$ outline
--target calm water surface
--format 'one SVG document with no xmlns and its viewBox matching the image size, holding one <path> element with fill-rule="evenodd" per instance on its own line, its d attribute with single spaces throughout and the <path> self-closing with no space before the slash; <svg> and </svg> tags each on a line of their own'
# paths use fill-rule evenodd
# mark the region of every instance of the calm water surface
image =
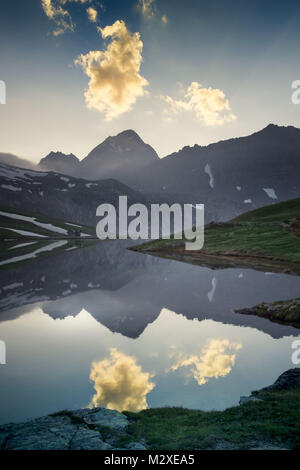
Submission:
<svg viewBox="0 0 300 470">
<path fill-rule="evenodd" d="M 7 364 L 0 366 L 0 422 L 19 421 L 64 409 L 72 409 L 96 405 L 121 410 L 138 411 L 147 407 L 178 406 L 208 410 L 220 410 L 238 404 L 240 396 L 272 383 L 284 371 L 294 366 L 291 362 L 291 345 L 295 338 L 300 338 L 299 330 L 255 317 L 236 314 L 233 309 L 251 306 L 262 301 L 286 299 L 300 296 L 300 277 L 267 273 L 246 269 L 211 269 L 153 257 L 126 250 L 126 242 L 98 243 L 95 247 L 70 250 L 0 272 L 0 340 L 5 341 L 7 350 Z"/>
</svg>

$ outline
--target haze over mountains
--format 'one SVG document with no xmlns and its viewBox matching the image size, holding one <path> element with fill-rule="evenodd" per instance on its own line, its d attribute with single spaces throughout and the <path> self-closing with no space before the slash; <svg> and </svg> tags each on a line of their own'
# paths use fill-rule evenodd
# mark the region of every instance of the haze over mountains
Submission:
<svg viewBox="0 0 300 470">
<path fill-rule="evenodd" d="M 67 174 L 71 174 L 69 175 L 75 174 L 76 170 L 80 163 L 79 159 L 75 155 L 71 154 L 67 155 L 60 152 L 52 152 L 42 159 L 39 164 L 39 169 L 44 170 L 52 170 L 60 173 Z"/>
<path fill-rule="evenodd" d="M 94 227 L 96 223 L 96 209 L 102 203 L 109 203 L 117 207 L 119 202 L 118 197 L 122 195 L 127 195 L 129 204 L 140 203 L 147 204 L 147 199 L 141 194 L 118 181 L 112 179 L 90 182 L 86 180 L 64 175 L 54 172 L 41 172 L 0 164 L 0 199 L 2 208 L 8 207 L 38 215 L 46 215 L 57 219 L 66 220 Z"/>
<path fill-rule="evenodd" d="M 145 144 L 141 138 L 132 130 L 127 130 L 114 137 L 109 137 L 96 147 L 81 161 L 72 154 L 67 155 L 60 152 L 52 152 L 40 161 L 39 166 L 41 169 L 52 170 L 59 172 L 64 172 L 68 174 L 93 180 L 101 178 L 110 178 L 112 174 L 114 178 L 121 179 L 129 173 L 142 172 L 149 164 L 160 160 L 154 149 L 149 145 Z"/>
<path fill-rule="evenodd" d="M 60 152 L 52 152 L 40 161 L 39 169 L 62 173 L 81 180 L 94 180 L 113 179 L 130 187 L 126 191 L 134 190 L 144 195 L 144 199 L 155 202 L 169 202 L 204 203 L 206 207 L 206 220 L 227 220 L 247 210 L 300 196 L 300 129 L 291 126 L 281 127 L 271 124 L 265 128 L 247 137 L 235 138 L 205 146 L 185 147 L 178 152 L 161 159 L 152 147 L 144 142 L 134 131 L 128 130 L 106 140 L 95 148 L 81 161 L 73 154 L 66 155 Z M 50 176 L 48 176 L 49 184 L 47 192 L 51 191 Z M 53 181 L 53 193 L 58 189 Z M 70 195 L 65 192 L 63 199 L 67 199 Z M 86 220 L 76 219 L 83 224 Z M 83 182 L 79 187 L 86 188 Z"/>
<path fill-rule="evenodd" d="M 22 168 L 33 169 L 37 169 L 37 166 L 33 163 L 32 163 L 28 160 L 9 153 L 0 153 L 0 163 L 3 163 L 9 165 L 16 166 Z"/>
</svg>

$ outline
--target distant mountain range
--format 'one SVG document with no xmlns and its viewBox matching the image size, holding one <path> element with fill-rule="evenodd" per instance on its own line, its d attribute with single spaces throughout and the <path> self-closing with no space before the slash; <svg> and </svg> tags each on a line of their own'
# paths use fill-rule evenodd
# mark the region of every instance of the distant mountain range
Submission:
<svg viewBox="0 0 300 470">
<path fill-rule="evenodd" d="M 154 149 L 149 145 L 145 144 L 141 138 L 132 130 L 127 130 L 114 137 L 109 137 L 102 143 L 95 148 L 81 161 L 77 157 L 72 154 L 67 155 L 60 152 L 52 152 L 40 161 L 39 166 L 41 169 L 52 170 L 62 173 L 66 173 L 71 175 L 88 179 L 109 178 L 122 179 L 128 174 L 142 171 L 150 164 L 160 160 Z"/>
<path fill-rule="evenodd" d="M 97 147 L 85 158 L 80 162 L 77 158 L 75 166 L 74 156 L 62 156 L 54 167 L 54 158 L 51 159 L 51 168 L 59 172 L 61 162 L 68 160 L 70 164 L 69 174 L 76 174 L 88 179 L 112 177 L 150 196 L 161 200 L 172 195 L 173 201 L 195 203 L 205 203 L 210 214 L 209 220 L 224 220 L 254 208 L 300 196 L 300 130 L 292 126 L 282 127 L 271 124 L 262 130 L 246 137 L 231 139 L 206 146 L 185 147 L 178 152 L 160 159 L 152 147 L 144 143 L 134 131 L 125 131 L 115 137 L 110 137 Z M 41 163 L 45 164 L 45 158 Z"/>
<path fill-rule="evenodd" d="M 118 206 L 120 195 L 127 195 L 129 204 L 140 203 L 149 204 L 144 195 L 113 179 L 100 180 L 92 182 L 54 172 L 42 172 L 0 164 L 0 192 L 1 208 L 8 208 L 44 216 L 48 216 L 63 221 L 68 221 L 92 227 L 96 226 L 96 208 L 102 203 L 109 203 Z"/>
<path fill-rule="evenodd" d="M 144 142 L 134 131 L 128 130 L 106 140 L 95 148 L 81 161 L 73 154 L 66 155 L 59 152 L 52 152 L 40 161 L 39 169 L 65 174 L 77 179 L 95 181 L 110 178 L 117 180 L 128 186 L 127 191 L 136 191 L 143 194 L 145 199 L 152 202 L 169 202 L 204 203 L 206 207 L 206 221 L 217 220 L 226 220 L 255 208 L 300 196 L 300 129 L 291 126 L 282 127 L 272 124 L 250 136 L 231 139 L 206 146 L 185 147 L 178 152 L 161 159 L 152 147 Z M 90 216 L 88 221 L 81 218 L 80 223 L 91 223 Z M 85 184 L 83 181 L 79 187 L 83 188 Z M 115 181 L 114 185 L 120 184 Z"/>
<path fill-rule="evenodd" d="M 142 175 L 140 181 L 144 190 L 174 192 L 187 193 L 198 202 L 221 204 L 222 200 L 231 201 L 236 205 L 239 211 L 244 206 L 243 212 L 257 207 L 288 199 L 297 198 L 300 194 L 300 130 L 293 127 L 282 127 L 270 125 L 264 129 L 247 137 L 232 139 L 203 147 L 196 145 L 192 147 L 186 147 L 177 153 L 171 155 L 149 166 L 146 173 Z M 126 183 L 131 184 L 128 178 Z"/>
</svg>

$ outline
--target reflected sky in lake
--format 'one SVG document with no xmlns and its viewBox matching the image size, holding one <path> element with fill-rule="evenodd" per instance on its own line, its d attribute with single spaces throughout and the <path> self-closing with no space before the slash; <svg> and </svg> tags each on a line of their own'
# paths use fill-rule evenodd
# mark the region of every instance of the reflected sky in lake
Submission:
<svg viewBox="0 0 300 470">
<path fill-rule="evenodd" d="M 240 396 L 272 383 L 281 373 L 291 367 L 292 341 L 300 336 L 299 331 L 292 327 L 279 325 L 265 319 L 233 313 L 235 308 L 247 307 L 262 301 L 277 300 L 299 296 L 300 279 L 295 276 L 265 273 L 247 269 L 211 269 L 153 257 L 127 250 L 125 242 L 107 242 L 91 247 L 63 252 L 47 258 L 0 272 L 0 339 L 7 343 L 7 365 L 0 367 L 0 422 L 20 421 L 60 410 L 91 406 L 105 406 L 112 409 L 138 411 L 147 407 L 178 406 L 207 410 L 216 409 L 220 410 L 238 404 Z"/>
</svg>

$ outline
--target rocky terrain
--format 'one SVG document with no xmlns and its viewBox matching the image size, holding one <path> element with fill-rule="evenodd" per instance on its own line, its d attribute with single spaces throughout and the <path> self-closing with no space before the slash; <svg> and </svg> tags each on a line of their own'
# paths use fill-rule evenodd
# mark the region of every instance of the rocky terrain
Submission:
<svg viewBox="0 0 300 470">
<path fill-rule="evenodd" d="M 21 424 L 11 424 L 0 427 L 0 448 L 7 450 L 107 450 L 121 447 L 122 441 L 126 441 L 126 428 L 129 422 L 126 416 L 118 412 L 101 408 L 85 409 L 73 411 L 64 411 Z M 144 445 L 138 442 L 129 442 L 122 448 L 133 449 L 145 449 Z"/>
<path fill-rule="evenodd" d="M 279 301 L 270 303 L 264 302 L 250 308 L 238 309 L 235 311 L 238 313 L 248 315 L 256 315 L 265 318 L 267 318 L 274 322 L 290 324 L 300 328 L 300 299 L 289 299 L 291 300 Z"/>
<path fill-rule="evenodd" d="M 285 127 L 272 124 L 251 135 L 219 142 L 205 146 L 187 146 L 177 152 L 160 159 L 154 149 L 143 141 L 133 130 L 127 130 L 115 136 L 109 137 L 95 148 L 80 162 L 76 157 L 53 152 L 40 162 L 44 167 L 60 172 L 64 169 L 66 173 L 92 180 L 103 178 L 114 178 L 147 195 L 150 199 L 185 203 L 202 203 L 206 205 L 206 221 L 224 221 L 255 208 L 297 197 L 300 193 L 299 177 L 300 165 L 300 129 L 291 126 Z"/>
<path fill-rule="evenodd" d="M 138 186 L 138 181 L 139 175 L 144 173 L 149 165 L 160 160 L 155 150 L 141 139 L 135 131 L 131 130 L 126 130 L 115 136 L 109 137 L 90 152 L 81 162 L 78 170 L 82 176 L 90 179 L 99 178 L 105 178 L 112 177 L 123 182 L 130 181 L 131 185 Z"/>
<path fill-rule="evenodd" d="M 66 155 L 61 152 L 50 152 L 47 156 L 42 159 L 39 164 L 39 168 L 42 170 L 46 170 L 55 171 L 59 173 L 67 174 L 71 175 L 75 175 L 77 169 L 80 164 L 80 161 L 75 155 L 71 154 Z"/>
<path fill-rule="evenodd" d="M 300 172 L 300 129 L 290 126 L 284 127 L 271 124 L 265 128 L 251 135 L 227 140 L 205 146 L 196 145 L 192 147 L 188 146 L 179 151 L 151 164 L 147 169 L 146 173 L 140 177 L 141 184 L 145 190 L 170 192 L 178 192 L 190 195 L 190 202 L 205 203 L 213 214 L 215 221 L 225 220 L 252 209 L 288 199 L 299 197 L 300 185 L 298 176 Z"/>
<path fill-rule="evenodd" d="M 299 197 L 300 191 L 299 179 L 300 165 L 300 129 L 290 126 L 285 127 L 272 124 L 251 135 L 219 142 L 205 146 L 194 145 L 185 147 L 179 151 L 160 159 L 154 149 L 143 141 L 134 130 L 126 130 L 115 136 L 110 136 L 97 146 L 81 161 L 73 154 L 64 154 L 58 151 L 52 152 L 42 159 L 36 169 L 64 174 L 84 182 L 83 178 L 92 182 L 99 185 L 108 193 L 108 202 L 112 201 L 111 193 L 119 188 L 124 192 L 125 188 L 121 184 L 126 185 L 128 193 L 136 190 L 135 196 L 140 193 L 139 202 L 147 201 L 174 203 L 201 203 L 206 205 L 205 216 L 206 222 L 217 221 L 226 221 L 252 209 Z M 21 167 L 35 167 L 29 162 L 12 155 L 0 154 L 0 162 Z M 11 189 L 9 193 L 4 193 L 4 201 L 9 196 L 17 205 L 15 190 Z M 78 191 L 75 191 L 74 202 L 78 203 Z M 26 193 L 24 208 L 27 210 L 28 198 Z M 42 188 L 31 188 L 34 196 L 37 190 Z M 81 215 L 80 223 L 87 223 Z M 3 186 L 11 186 L 5 180 Z M 84 190 L 81 198 L 86 198 Z M 78 183 L 78 189 L 84 187 Z M 71 180 L 70 185 L 77 184 Z"/>
</svg>

